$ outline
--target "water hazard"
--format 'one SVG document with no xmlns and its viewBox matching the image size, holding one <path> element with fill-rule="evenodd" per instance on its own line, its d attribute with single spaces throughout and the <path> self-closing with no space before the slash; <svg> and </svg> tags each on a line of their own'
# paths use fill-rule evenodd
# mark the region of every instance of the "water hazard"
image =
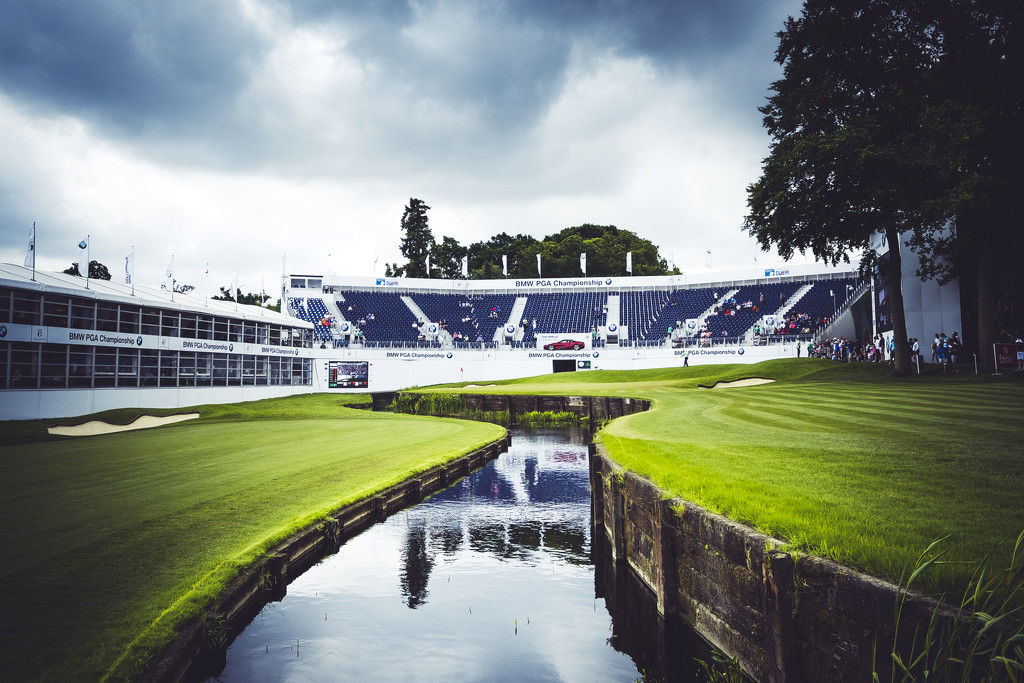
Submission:
<svg viewBox="0 0 1024 683">
<path fill-rule="evenodd" d="M 296 680 L 631 681 L 641 676 L 633 660 L 614 646 L 617 639 L 604 598 L 595 597 L 595 572 L 591 557 L 590 500 L 585 432 L 551 431 L 515 432 L 508 453 L 440 493 L 347 541 L 340 550 L 289 584 L 284 600 L 266 606 L 230 647 L 217 681 Z"/>
</svg>

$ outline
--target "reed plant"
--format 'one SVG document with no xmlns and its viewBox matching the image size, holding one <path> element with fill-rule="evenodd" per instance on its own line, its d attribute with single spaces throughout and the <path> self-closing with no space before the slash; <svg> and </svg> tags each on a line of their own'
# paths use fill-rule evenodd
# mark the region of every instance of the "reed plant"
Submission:
<svg viewBox="0 0 1024 683">
<path fill-rule="evenodd" d="M 958 603 L 952 608 L 942 600 L 936 603 L 926 626 L 907 640 L 899 638 L 900 626 L 904 623 L 913 584 L 925 573 L 946 561 L 948 550 L 941 548 L 944 538 L 931 543 L 920 556 L 912 573 L 901 585 L 895 608 L 896 636 L 889 650 L 892 682 L 911 683 L 930 681 L 953 683 L 1008 681 L 1015 682 L 1024 680 L 1024 530 L 1013 545 L 1009 563 L 1001 566 L 995 559 L 1005 554 L 996 550 L 990 552 L 978 563 Z M 881 676 L 877 672 L 877 647 L 874 681 L 881 683 Z"/>
</svg>

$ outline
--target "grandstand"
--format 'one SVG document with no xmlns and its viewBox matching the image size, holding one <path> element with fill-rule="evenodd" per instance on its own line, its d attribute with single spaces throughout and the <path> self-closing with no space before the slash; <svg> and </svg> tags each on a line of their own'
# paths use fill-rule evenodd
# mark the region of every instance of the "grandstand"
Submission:
<svg viewBox="0 0 1024 683">
<path fill-rule="evenodd" d="M 864 331 L 864 323 L 852 323 L 855 308 L 871 324 L 874 290 L 853 271 L 809 265 L 782 270 L 713 274 L 698 281 L 684 276 L 470 281 L 307 275 L 285 275 L 282 281 L 283 315 L 260 308 L 99 281 L 86 290 L 82 277 L 32 272 L 20 267 L 0 264 L 0 419 L 82 414 L 122 406 L 173 407 L 315 391 L 381 391 L 449 382 L 483 382 L 571 370 L 656 368 L 682 364 L 741 362 L 796 356 L 798 345 L 822 333 L 852 337 Z M 958 297 L 928 294 L 927 299 L 950 309 Z M 567 339 L 574 340 L 563 348 L 543 346 Z"/>
</svg>

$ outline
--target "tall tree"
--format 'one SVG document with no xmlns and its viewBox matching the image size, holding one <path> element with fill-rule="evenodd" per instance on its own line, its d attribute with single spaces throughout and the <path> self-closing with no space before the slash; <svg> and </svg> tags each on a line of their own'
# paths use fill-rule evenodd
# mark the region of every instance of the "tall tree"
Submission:
<svg viewBox="0 0 1024 683">
<path fill-rule="evenodd" d="M 760 109 L 773 142 L 760 179 L 748 188 L 748 214 L 743 225 L 765 248 L 774 245 L 783 257 L 791 257 L 797 250 L 833 264 L 848 260 L 851 250 L 870 250 L 871 236 L 882 231 L 889 246 L 889 282 L 901 282 L 900 234 L 913 230 L 941 228 L 942 222 L 928 203 L 934 168 L 925 161 L 926 148 L 920 128 L 925 103 L 923 78 L 932 61 L 917 9 L 918 0 L 806 1 L 800 18 L 786 20 L 775 59 L 785 68 L 783 78 L 773 83 L 769 102 Z M 893 286 L 889 297 L 896 344 L 894 372 L 902 374 L 910 370 L 902 287 Z"/>
<path fill-rule="evenodd" d="M 107 267 L 103 264 L 95 260 L 91 260 L 89 264 L 89 278 L 99 280 L 111 281 L 111 275 Z M 61 272 L 65 274 L 76 275 L 80 275 L 79 266 L 78 262 L 73 262 L 70 267 Z"/>
<path fill-rule="evenodd" d="M 1024 232 L 1018 226 L 1024 209 L 1020 188 L 1024 183 L 1020 160 L 1024 155 L 1024 89 L 1024 13 L 1019 2 L 996 0 L 939 0 L 926 6 L 935 20 L 928 34 L 936 65 L 928 72 L 929 96 L 922 127 L 929 137 L 929 149 L 939 173 L 934 208 L 937 215 L 948 219 L 941 231 L 919 231 L 910 242 L 921 257 L 920 275 L 944 282 L 959 277 L 963 295 L 972 294 L 976 302 L 976 346 L 986 366 L 991 360 L 992 341 L 998 326 L 1022 329 L 1022 311 L 1011 302 L 1024 294 L 1024 271 L 1019 266 L 1019 256 L 1024 250 Z M 997 320 L 997 310 L 1010 314 Z"/>
<path fill-rule="evenodd" d="M 449 236 L 443 236 L 441 243 L 432 245 L 431 253 L 431 278 L 457 279 L 462 277 L 462 259 L 467 253 L 467 248 L 462 246 L 457 240 Z"/>
<path fill-rule="evenodd" d="M 408 261 L 400 274 L 412 278 L 427 278 L 426 258 L 435 244 L 429 224 L 427 212 L 430 208 L 422 200 L 412 197 L 405 209 L 401 222 L 402 236 L 399 249 Z"/>
</svg>

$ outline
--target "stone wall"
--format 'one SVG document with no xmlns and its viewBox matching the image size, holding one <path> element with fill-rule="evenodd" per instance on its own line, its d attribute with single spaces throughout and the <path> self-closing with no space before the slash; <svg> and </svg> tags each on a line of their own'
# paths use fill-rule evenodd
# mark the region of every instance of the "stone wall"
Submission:
<svg viewBox="0 0 1024 683">
<path fill-rule="evenodd" d="M 778 541 L 683 500 L 665 500 L 656 485 L 615 465 L 595 443 L 591 451 L 592 521 L 595 539 L 600 535 L 613 562 L 635 575 L 650 593 L 657 619 L 684 625 L 727 654 L 738 659 L 744 671 L 756 681 L 871 681 L 876 637 L 878 645 L 878 671 L 883 681 L 888 679 L 898 587 L 820 558 L 780 552 Z M 915 628 L 923 628 L 937 604 L 915 597 L 903 611 L 900 638 L 911 638 Z"/>
<path fill-rule="evenodd" d="M 432 468 L 369 497 L 335 511 L 320 522 L 306 528 L 272 548 L 265 557 L 234 580 L 216 604 L 211 606 L 203 617 L 194 619 L 183 628 L 180 637 L 165 650 L 143 680 L 153 682 L 177 682 L 204 678 L 222 669 L 227 647 L 267 603 L 284 598 L 287 584 L 323 558 L 337 551 L 343 542 L 369 527 L 443 489 L 492 460 L 509 447 L 511 437 L 507 435 L 501 439 L 462 457 Z"/>
<path fill-rule="evenodd" d="M 622 397 L 531 395 L 497 394 L 477 394 L 465 393 L 459 395 L 470 409 L 484 411 L 509 412 L 512 417 L 512 423 L 516 423 L 515 416 L 530 412 L 567 412 L 589 417 L 592 429 L 597 429 L 607 420 L 647 410 L 650 406 L 650 400 Z M 378 404 L 385 406 L 398 394 L 390 394 L 377 399 L 375 394 L 374 405 L 376 410 Z M 405 395 L 416 395 L 415 392 L 399 392 Z"/>
</svg>

